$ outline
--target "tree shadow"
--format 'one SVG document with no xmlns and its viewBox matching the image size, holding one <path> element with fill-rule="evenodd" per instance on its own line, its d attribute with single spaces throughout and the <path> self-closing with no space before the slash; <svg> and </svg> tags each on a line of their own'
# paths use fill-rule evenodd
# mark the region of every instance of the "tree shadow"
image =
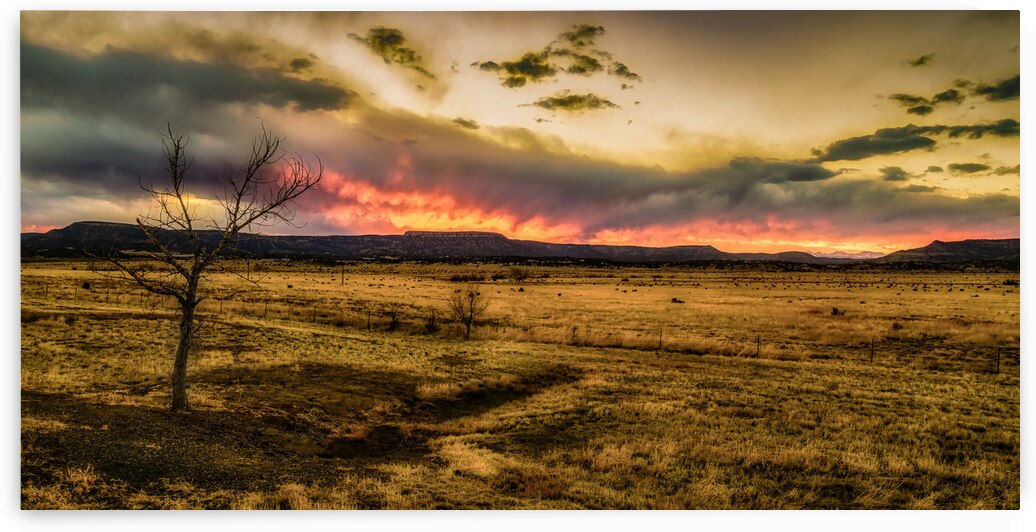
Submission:
<svg viewBox="0 0 1036 532">
<path fill-rule="evenodd" d="M 22 391 L 22 417 L 58 421 L 64 427 L 51 430 L 22 430 L 22 484 L 50 485 L 67 469 L 90 467 L 112 480 L 139 490 L 181 481 L 209 490 L 270 490 L 286 483 L 327 484 L 340 480 L 343 468 L 367 469 L 382 462 L 426 460 L 429 440 L 439 435 L 433 424 L 461 417 L 481 414 L 579 378 L 579 373 L 565 366 L 502 384 L 466 390 L 456 396 L 422 402 L 416 395 L 418 376 L 405 372 L 377 371 L 346 365 L 304 364 L 255 369 L 237 367 L 200 372 L 192 378 L 198 388 L 219 393 L 225 404 L 221 407 L 196 407 L 190 414 L 174 414 L 166 408 L 128 404 L 107 404 L 98 399 L 67 393 Z M 364 428 L 357 436 L 342 436 L 337 428 L 347 423 Z M 387 412 L 372 413 L 376 405 L 391 405 Z M 416 422 L 433 428 L 403 430 Z M 112 507 L 124 507 L 126 503 L 113 500 Z"/>
</svg>

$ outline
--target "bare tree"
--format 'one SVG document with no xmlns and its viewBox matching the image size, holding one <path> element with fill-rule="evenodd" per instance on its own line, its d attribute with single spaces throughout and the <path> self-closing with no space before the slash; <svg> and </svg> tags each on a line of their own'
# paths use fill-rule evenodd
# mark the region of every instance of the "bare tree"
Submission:
<svg viewBox="0 0 1036 532">
<path fill-rule="evenodd" d="M 465 326 L 465 339 L 469 339 L 472 326 L 475 322 L 484 312 L 487 308 L 489 303 L 488 297 L 484 295 L 480 292 L 478 284 L 468 284 L 464 290 L 459 289 L 454 292 L 448 300 L 449 310 L 452 315 Z"/>
<path fill-rule="evenodd" d="M 179 305 L 179 335 L 172 376 L 172 410 L 180 413 L 189 409 L 186 387 L 187 364 L 197 327 L 195 321 L 197 306 L 205 298 L 199 295 L 199 284 L 205 272 L 213 266 L 220 254 L 233 245 L 235 238 L 243 229 L 268 226 L 279 221 L 292 223 L 296 198 L 319 183 L 323 175 L 323 167 L 318 157 L 315 167 L 297 154 L 286 155 L 280 150 L 284 138 L 272 133 L 262 126 L 260 134 L 252 141 L 250 157 L 244 168 L 222 172 L 223 192 L 212 196 L 219 206 L 218 213 L 210 217 L 201 216 L 193 204 L 185 179 L 194 161 L 187 156 L 188 137 L 174 134 L 170 126 L 163 138 L 163 150 L 169 182 L 167 187 L 140 184 L 155 202 L 149 214 L 136 218 L 137 225 L 156 250 L 145 253 L 147 257 L 161 266 L 155 269 L 136 263 L 127 262 L 114 253 L 108 259 L 120 272 L 151 293 L 175 298 Z"/>
</svg>

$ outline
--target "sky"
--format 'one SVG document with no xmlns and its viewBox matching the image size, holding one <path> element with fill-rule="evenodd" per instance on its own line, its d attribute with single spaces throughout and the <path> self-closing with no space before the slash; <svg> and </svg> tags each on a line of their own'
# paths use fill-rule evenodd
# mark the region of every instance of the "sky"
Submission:
<svg viewBox="0 0 1036 532">
<path fill-rule="evenodd" d="M 275 234 L 399 234 L 408 230 L 483 230 L 531 240 L 660 246 L 709 244 L 725 251 L 892 251 L 946 239 L 1019 237 L 1020 128 L 1018 12 L 726 12 L 268 13 L 22 12 L 21 21 L 21 230 L 44 231 L 82 220 L 130 222 L 149 211 L 151 200 L 138 184 L 163 182 L 162 135 L 167 126 L 190 137 L 192 207 L 209 213 L 223 173 L 240 168 L 261 125 L 284 136 L 287 149 L 324 166 L 324 180 L 300 199 L 294 224 L 265 228 Z"/>
</svg>

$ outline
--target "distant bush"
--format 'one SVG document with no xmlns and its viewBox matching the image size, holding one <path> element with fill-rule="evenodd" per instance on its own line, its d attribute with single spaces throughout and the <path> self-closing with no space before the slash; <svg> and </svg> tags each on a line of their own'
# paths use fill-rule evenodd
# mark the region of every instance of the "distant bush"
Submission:
<svg viewBox="0 0 1036 532">
<path fill-rule="evenodd" d="M 485 280 L 484 276 L 477 274 L 455 274 L 449 278 L 449 282 L 479 282 Z"/>
<path fill-rule="evenodd" d="M 891 327 L 892 327 L 893 330 L 898 330 L 903 329 L 903 325 L 902 324 L 898 322 L 894 322 Z"/>
<path fill-rule="evenodd" d="M 1003 285 L 1008 286 L 1018 286 L 1020 285 L 1020 281 L 1015 279 L 1008 279 L 1003 282 Z"/>
<path fill-rule="evenodd" d="M 833 316 L 838 316 L 846 314 L 844 309 L 840 309 L 836 307 L 832 307 L 831 314 Z"/>
<path fill-rule="evenodd" d="M 671 299 L 671 303 L 678 304 L 682 304 L 686 302 L 678 298 L 675 297 Z"/>
<path fill-rule="evenodd" d="M 525 280 L 530 277 L 530 273 L 527 269 L 518 267 L 512 267 L 510 273 L 511 279 L 515 282 L 521 282 Z"/>
<path fill-rule="evenodd" d="M 90 290 L 91 289 L 91 285 L 89 281 L 85 280 L 82 283 L 81 287 L 86 290 Z"/>
</svg>

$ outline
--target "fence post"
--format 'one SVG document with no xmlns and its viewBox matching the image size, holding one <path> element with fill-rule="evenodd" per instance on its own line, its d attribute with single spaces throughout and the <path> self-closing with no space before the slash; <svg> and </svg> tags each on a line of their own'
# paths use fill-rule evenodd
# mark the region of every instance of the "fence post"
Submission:
<svg viewBox="0 0 1036 532">
<path fill-rule="evenodd" d="M 368 307 L 367 312 L 367 331 L 370 332 L 371 330 L 371 311 Z"/>
<path fill-rule="evenodd" d="M 873 336 L 870 341 L 870 363 L 873 364 L 874 360 L 874 341 Z"/>
<path fill-rule="evenodd" d="M 267 316 L 268 306 L 268 300 L 265 300 L 264 303 L 264 311 L 263 316 L 264 320 Z"/>
<path fill-rule="evenodd" d="M 220 316 L 222 315 L 223 301 L 221 298 L 219 301 L 219 308 L 218 315 Z"/>
<path fill-rule="evenodd" d="M 109 301 L 109 299 L 110 289 L 106 289 L 106 294 L 105 301 L 106 305 Z"/>
<path fill-rule="evenodd" d="M 77 284 L 75 287 L 74 300 L 78 301 L 78 290 L 79 286 Z"/>
<path fill-rule="evenodd" d="M 757 344 L 756 354 L 756 358 L 759 358 L 761 351 L 761 335 L 757 334 L 757 340 L 756 344 Z"/>
<path fill-rule="evenodd" d="M 998 374 L 1000 373 L 1001 357 L 1001 347 L 999 346 L 997 347 L 996 364 L 996 373 Z"/>
<path fill-rule="evenodd" d="M 663 346 L 663 339 L 664 325 L 660 326 L 659 336 L 658 349 L 658 353 L 661 354 Z"/>
<path fill-rule="evenodd" d="M 316 317 L 317 313 L 315 305 L 313 308 L 312 318 L 312 322 L 315 323 L 316 323 Z"/>
</svg>

